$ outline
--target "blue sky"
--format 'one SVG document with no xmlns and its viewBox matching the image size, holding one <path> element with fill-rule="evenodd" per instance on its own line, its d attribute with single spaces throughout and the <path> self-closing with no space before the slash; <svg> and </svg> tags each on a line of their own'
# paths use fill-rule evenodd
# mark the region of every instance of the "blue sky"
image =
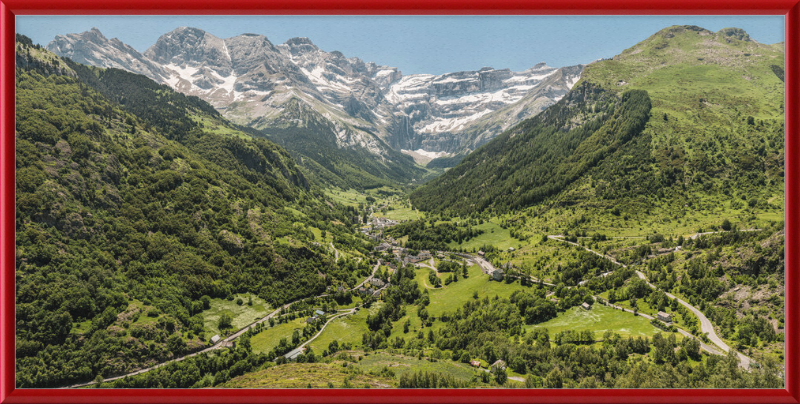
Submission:
<svg viewBox="0 0 800 404">
<path fill-rule="evenodd" d="M 222 38 L 248 33 L 263 34 L 275 45 L 293 37 L 307 37 L 324 51 L 340 51 L 348 57 L 356 56 L 365 61 L 397 67 L 405 74 L 425 73 L 438 74 L 457 71 L 476 70 L 486 66 L 522 71 L 540 62 L 556 67 L 585 63 L 601 58 L 611 57 L 667 26 L 682 24 L 696 25 L 715 31 L 727 27 L 743 28 L 756 40 L 762 43 L 776 43 L 784 40 L 784 16 L 237 16 L 16 16 L 17 32 L 31 37 L 34 42 L 46 45 L 58 34 L 81 32 L 97 27 L 108 38 L 116 37 L 142 52 L 155 43 L 159 36 L 181 26 L 197 27 Z"/>
</svg>

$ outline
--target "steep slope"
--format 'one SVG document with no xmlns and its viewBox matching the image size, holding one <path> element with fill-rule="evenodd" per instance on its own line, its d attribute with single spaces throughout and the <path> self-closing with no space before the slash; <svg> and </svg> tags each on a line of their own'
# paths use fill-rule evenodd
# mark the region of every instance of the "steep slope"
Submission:
<svg viewBox="0 0 800 404">
<path fill-rule="evenodd" d="M 356 117 L 348 115 L 346 106 L 332 103 L 291 59 L 289 45 L 278 48 L 262 35 L 246 34 L 223 40 L 199 29 L 182 27 L 164 35 L 142 55 L 130 48 L 128 57 L 122 57 L 123 49 L 115 45 L 119 40 L 107 40 L 95 30 L 85 33 L 58 37 L 48 46 L 55 52 L 88 64 L 118 67 L 146 75 L 185 94 L 197 96 L 210 103 L 235 123 L 252 127 L 288 148 L 298 160 L 307 174 L 327 183 L 344 187 L 371 187 L 393 182 L 409 182 L 424 175 L 425 171 L 415 166 L 413 160 L 392 149 L 379 138 L 379 130 L 352 110 L 354 102 L 347 103 Z M 297 145 L 329 144 L 331 135 L 338 139 L 324 156 L 306 148 L 293 148 Z M 311 114 L 296 114 L 298 100 Z M 320 126 L 304 118 L 328 121 Z M 149 65 L 124 62 L 147 60 Z M 155 73 L 146 67 L 151 65 L 161 68 Z M 109 49 L 105 60 L 100 56 L 104 48 Z M 319 132 L 306 130 L 312 126 L 322 128 Z M 343 165 L 348 168 L 331 170 L 330 167 Z M 272 136 L 272 132 L 278 132 L 281 136 Z"/>
<path fill-rule="evenodd" d="M 464 149 L 460 152 L 465 153 L 471 152 L 511 127 L 523 120 L 535 116 L 565 96 L 568 91 L 573 88 L 579 79 L 583 69 L 583 65 L 559 68 L 535 84 L 533 89 L 523 92 L 524 96 L 518 101 L 508 104 L 497 110 L 482 116 L 455 134 L 460 138 Z"/>
<path fill-rule="evenodd" d="M 210 337 L 204 325 L 204 299 L 247 294 L 274 306 L 291 299 L 321 293 L 331 281 L 358 276 L 348 267 L 336 265 L 327 249 L 314 242 L 314 231 L 330 232 L 347 247 L 366 249 L 345 224 L 355 212 L 323 202 L 284 149 L 267 140 L 253 138 L 222 119 L 210 105 L 196 98 L 177 93 L 142 76 L 115 69 L 100 69 L 65 61 L 22 38 L 17 44 L 16 165 L 16 259 L 17 281 L 16 379 L 18 387 L 53 387 L 131 371 L 205 346 Z"/>
<path fill-rule="evenodd" d="M 754 42 L 740 29 L 725 29 L 716 33 L 693 26 L 675 26 L 663 30 L 612 59 L 598 61 L 587 66 L 579 83 L 565 98 L 541 115 L 517 126 L 475 152 L 458 166 L 412 193 L 412 201 L 422 209 L 464 214 L 489 209 L 508 211 L 531 205 L 558 194 L 554 201 L 567 205 L 582 204 L 595 207 L 617 207 L 637 216 L 663 198 L 668 202 L 659 202 L 678 215 L 677 207 L 699 202 L 693 192 L 720 202 L 736 196 L 766 208 L 772 199 L 778 207 L 783 190 L 783 83 L 778 73 L 782 71 L 784 53 L 781 45 L 765 45 Z M 625 99 L 625 91 L 646 91 L 653 108 L 645 125 L 631 136 L 610 120 L 596 127 L 586 118 L 599 114 L 617 115 L 618 108 L 607 109 L 604 99 Z M 600 97 L 584 96 L 589 89 L 606 94 Z M 604 130 L 609 134 L 584 145 Z M 593 132 L 576 137 L 575 130 Z M 504 164 L 510 164 L 515 170 L 503 169 Z M 629 139 L 625 144 L 619 144 L 616 139 Z"/>
<path fill-rule="evenodd" d="M 170 77 L 170 73 L 128 45 L 115 38 L 108 40 L 97 28 L 93 28 L 88 32 L 59 35 L 47 45 L 47 49 L 59 56 L 66 56 L 75 62 L 105 68 L 117 68 L 142 74 L 160 83 Z"/>
<path fill-rule="evenodd" d="M 275 46 L 263 35 L 247 34 L 223 40 L 197 28 L 182 27 L 165 34 L 142 55 L 116 39 L 108 40 L 95 29 L 81 34 L 60 35 L 47 47 L 58 54 L 90 65 L 116 67 L 145 75 L 186 94 L 195 95 L 209 102 L 233 122 L 256 128 L 270 135 L 277 131 L 286 139 L 287 130 L 297 130 L 300 140 L 281 143 L 302 160 L 309 172 L 347 160 L 348 172 L 358 172 L 359 179 L 340 178 L 341 173 L 324 168 L 323 177 L 353 184 L 367 181 L 369 187 L 376 179 L 406 182 L 421 178 L 426 173 L 414 167 L 412 160 L 398 152 L 417 150 L 423 154 L 451 155 L 458 152 L 462 156 L 500 133 L 509 126 L 536 114 L 562 97 L 580 77 L 582 65 L 558 69 L 541 64 L 522 72 L 485 68 L 479 71 L 450 73 L 442 75 L 413 75 L 404 77 L 397 68 L 368 63 L 337 51 L 327 52 L 320 49 L 307 38 L 294 38 Z M 320 154 L 313 150 L 293 148 L 290 144 L 323 143 L 333 134 L 338 138 L 337 149 L 344 151 L 323 160 L 315 160 Z M 299 100 L 314 112 L 315 118 L 328 120 L 320 134 L 306 130 L 308 122 L 297 119 L 294 103 Z M 372 161 L 363 166 L 364 157 Z"/>
<path fill-rule="evenodd" d="M 495 209 L 502 212 L 530 205 L 556 194 L 640 133 L 650 114 L 650 99 L 645 91 L 627 92 L 619 99 L 613 94 L 585 83 L 572 91 L 563 99 L 538 116 L 515 127 L 467 157 L 459 165 L 412 193 L 412 203 L 426 210 L 448 210 L 460 212 L 482 211 L 488 209 Z"/>
<path fill-rule="evenodd" d="M 512 125 L 537 114 L 563 97 L 579 79 L 583 65 L 556 69 L 541 63 L 525 71 L 512 73 L 509 69 L 498 70 L 487 67 L 477 71 L 450 73 L 438 76 L 428 75 L 413 75 L 404 77 L 389 87 L 386 92 L 387 99 L 398 107 L 407 118 L 406 128 L 398 128 L 409 132 L 406 137 L 398 137 L 395 147 L 404 149 L 466 154 L 493 138 Z"/>
</svg>

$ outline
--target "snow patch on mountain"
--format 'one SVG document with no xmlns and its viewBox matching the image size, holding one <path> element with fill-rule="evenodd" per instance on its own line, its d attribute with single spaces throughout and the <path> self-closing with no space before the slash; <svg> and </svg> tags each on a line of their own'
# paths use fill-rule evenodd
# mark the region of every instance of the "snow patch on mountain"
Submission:
<svg viewBox="0 0 800 404">
<path fill-rule="evenodd" d="M 479 112 L 461 117 L 451 118 L 438 117 L 433 119 L 434 120 L 418 130 L 423 133 L 429 133 L 452 132 L 464 129 L 467 124 L 476 120 L 492 112 L 490 109 L 485 109 Z"/>
<path fill-rule="evenodd" d="M 284 109 L 283 104 L 296 97 L 340 128 L 335 133 L 339 147 L 363 146 L 381 156 L 386 143 L 397 150 L 453 151 L 465 142 L 457 139 L 476 125 L 481 125 L 480 134 L 467 134 L 485 139 L 496 137 L 500 130 L 537 113 L 562 97 L 580 78 L 583 66 L 556 68 L 541 63 L 521 72 L 485 67 L 479 70 L 448 73 L 440 75 L 418 74 L 405 76 L 396 68 L 348 57 L 337 51 L 327 52 L 320 49 L 307 38 L 293 38 L 275 46 L 264 35 L 248 34 L 222 39 L 197 28 L 182 27 L 163 35 L 143 55 L 116 39 L 108 40 L 97 30 L 58 37 L 47 47 L 60 55 L 71 57 L 78 62 L 105 67 L 115 67 L 146 75 L 183 93 L 200 97 L 213 105 L 234 122 L 247 125 L 278 119 Z"/>
<path fill-rule="evenodd" d="M 402 149 L 401 151 L 404 153 L 409 153 L 411 152 L 433 159 L 446 156 L 448 156 L 451 154 L 444 152 L 437 152 L 427 151 L 423 149 L 412 150 L 408 150 Z"/>
</svg>

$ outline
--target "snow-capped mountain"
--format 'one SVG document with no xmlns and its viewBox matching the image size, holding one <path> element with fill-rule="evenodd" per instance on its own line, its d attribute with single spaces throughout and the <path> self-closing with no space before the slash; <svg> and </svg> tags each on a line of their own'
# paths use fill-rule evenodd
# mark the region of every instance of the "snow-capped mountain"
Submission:
<svg viewBox="0 0 800 404">
<path fill-rule="evenodd" d="M 396 68 L 365 62 L 337 51 L 327 52 L 320 49 L 307 38 L 294 38 L 275 46 L 263 35 L 249 34 L 223 39 L 196 28 L 181 27 L 161 36 L 156 43 L 142 54 L 117 39 L 108 40 L 96 29 L 79 34 L 58 35 L 46 48 L 77 62 L 103 67 L 115 67 L 142 74 L 186 94 L 198 96 L 212 104 L 230 120 L 268 133 L 293 127 L 306 127 L 310 124 L 301 120 L 311 116 L 328 122 L 321 126 L 340 148 L 364 148 L 382 160 L 398 160 L 399 150 L 418 150 L 451 153 L 469 150 L 497 135 L 509 126 L 539 112 L 562 97 L 579 79 L 583 65 L 555 69 L 542 63 L 522 72 L 484 68 L 478 71 L 450 73 L 436 76 L 420 74 L 405 76 Z"/>
<path fill-rule="evenodd" d="M 542 63 L 529 70 L 518 73 L 504 81 L 518 83 L 498 90 L 471 93 L 461 96 L 455 95 L 448 99 L 437 98 L 434 103 L 439 104 L 434 107 L 445 108 L 462 103 L 463 106 L 454 108 L 441 114 L 442 118 L 433 124 L 425 125 L 425 121 L 418 123 L 422 137 L 418 147 L 428 150 L 454 150 L 465 154 L 485 143 L 522 120 L 535 116 L 560 99 L 577 83 L 584 66 L 580 65 L 560 68 L 551 68 Z M 428 131 L 432 125 L 439 125 L 441 129 Z M 471 109 L 478 112 L 472 114 L 461 112 Z M 473 102 L 462 102 L 466 99 Z M 447 119 L 448 114 L 453 118 Z"/>
<path fill-rule="evenodd" d="M 412 147 L 426 150 L 455 152 L 466 148 L 471 149 L 489 140 L 517 122 L 537 114 L 560 99 L 579 80 L 583 65 L 560 68 L 549 67 L 543 62 L 529 69 L 521 72 L 513 72 L 508 69 L 497 70 L 489 67 L 476 71 L 450 73 L 438 76 L 428 75 L 412 75 L 404 77 L 389 86 L 385 97 L 407 116 L 417 136 Z M 488 121 L 495 124 L 487 126 Z"/>
<path fill-rule="evenodd" d="M 47 45 L 47 49 L 62 57 L 68 57 L 77 63 L 106 68 L 116 68 L 126 70 L 144 75 L 158 82 L 163 82 L 170 77 L 170 73 L 128 45 L 115 38 L 108 40 L 97 28 L 93 28 L 89 31 L 73 34 L 59 35 Z"/>
</svg>

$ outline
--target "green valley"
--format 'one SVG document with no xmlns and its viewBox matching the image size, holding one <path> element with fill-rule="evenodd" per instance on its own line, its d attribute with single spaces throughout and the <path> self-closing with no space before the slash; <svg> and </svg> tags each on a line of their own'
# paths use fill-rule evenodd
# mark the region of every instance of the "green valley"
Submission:
<svg viewBox="0 0 800 404">
<path fill-rule="evenodd" d="M 168 85 L 119 69 L 94 67 L 59 58 L 22 36 L 17 36 L 16 183 L 16 382 L 18 387 L 140 388 L 784 388 L 786 371 L 785 150 L 783 44 L 760 44 L 736 27 L 713 32 L 696 26 L 678 25 L 663 29 L 617 55 L 586 64 L 569 91 L 537 115 L 520 120 L 467 155 L 433 158 L 429 168 L 416 165 L 383 125 L 411 124 L 385 103 L 405 101 L 403 113 L 412 118 L 452 104 L 473 102 L 480 92 L 513 80 L 488 67 L 474 73 L 484 81 L 467 96 L 448 98 L 444 89 L 470 85 L 464 71 L 423 88 L 430 75 L 407 75 L 353 58 L 345 70 L 340 52 L 314 59 L 290 46 L 312 46 L 306 37 L 272 47 L 254 71 L 235 65 L 238 42 L 254 40 L 250 33 L 205 52 L 229 53 L 230 77 L 220 76 L 227 59 L 212 72 L 171 63 L 177 84 Z M 253 111 L 244 100 L 260 96 L 284 100 L 251 121 L 226 119 L 232 112 Z M 214 102 L 217 86 L 233 83 L 224 109 Z M 335 81 L 356 71 L 371 79 Z M 515 105 L 502 108 L 504 119 L 513 119 Z M 203 97 L 174 91 L 182 85 Z M 185 71 L 199 78 L 187 86 Z M 392 79 L 397 87 L 375 84 Z"/>
</svg>

